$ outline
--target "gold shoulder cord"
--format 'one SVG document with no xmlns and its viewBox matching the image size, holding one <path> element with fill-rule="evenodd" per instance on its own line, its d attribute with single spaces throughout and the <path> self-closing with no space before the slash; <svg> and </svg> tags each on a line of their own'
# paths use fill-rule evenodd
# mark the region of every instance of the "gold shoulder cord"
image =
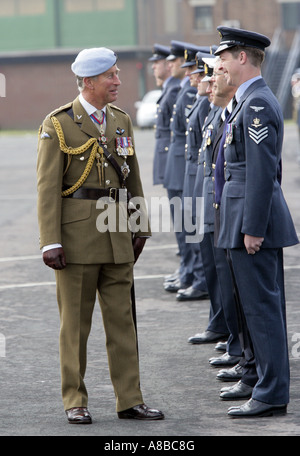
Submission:
<svg viewBox="0 0 300 456">
<path fill-rule="evenodd" d="M 91 171 L 94 162 L 96 157 L 97 151 L 103 154 L 103 150 L 100 147 L 96 138 L 90 138 L 86 143 L 81 146 L 77 148 L 73 148 L 66 145 L 63 131 L 60 123 L 55 116 L 52 116 L 51 119 L 57 134 L 59 141 L 60 149 L 65 153 L 69 155 L 78 155 L 83 153 L 93 145 L 87 164 L 84 171 L 82 175 L 79 179 L 73 186 L 66 190 L 62 192 L 62 196 L 64 197 L 69 195 L 76 191 L 79 187 L 80 188 L 87 178 Z"/>
</svg>

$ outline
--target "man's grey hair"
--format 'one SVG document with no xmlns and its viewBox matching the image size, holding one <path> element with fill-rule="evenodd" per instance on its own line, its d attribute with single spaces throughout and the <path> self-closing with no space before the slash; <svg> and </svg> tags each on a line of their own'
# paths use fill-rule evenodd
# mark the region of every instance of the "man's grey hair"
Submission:
<svg viewBox="0 0 300 456">
<path fill-rule="evenodd" d="M 76 76 L 77 87 L 78 87 L 79 92 L 82 92 L 84 89 L 85 88 L 84 77 Z M 90 77 L 91 79 L 95 79 L 98 78 L 99 75 L 94 76 Z"/>
</svg>

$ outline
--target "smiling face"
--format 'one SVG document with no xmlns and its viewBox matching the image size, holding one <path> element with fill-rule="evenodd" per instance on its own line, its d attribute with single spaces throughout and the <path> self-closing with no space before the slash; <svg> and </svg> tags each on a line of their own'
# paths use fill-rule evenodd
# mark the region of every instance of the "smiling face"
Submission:
<svg viewBox="0 0 300 456">
<path fill-rule="evenodd" d="M 226 50 L 221 53 L 220 58 L 220 62 L 219 71 L 223 73 L 225 78 L 228 85 L 233 85 L 233 86 L 237 85 L 239 77 L 240 65 L 240 58 L 239 60 L 240 53 L 237 58 L 230 52 Z"/>
<path fill-rule="evenodd" d="M 119 76 L 119 69 L 116 64 L 108 70 L 106 72 L 94 77 L 88 77 L 84 78 L 85 87 L 82 93 L 87 101 L 98 109 L 102 109 L 106 104 L 116 101 L 118 94 L 118 88 L 121 83 Z"/>
</svg>

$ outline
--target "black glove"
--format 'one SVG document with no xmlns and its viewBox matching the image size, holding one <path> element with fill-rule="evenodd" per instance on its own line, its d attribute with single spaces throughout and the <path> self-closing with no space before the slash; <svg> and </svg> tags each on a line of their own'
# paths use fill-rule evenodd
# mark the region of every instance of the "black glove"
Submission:
<svg viewBox="0 0 300 456">
<path fill-rule="evenodd" d="M 147 238 L 143 237 L 135 237 L 133 240 L 133 246 L 135 262 L 136 262 L 143 249 Z"/>
<path fill-rule="evenodd" d="M 66 260 L 63 248 L 61 247 L 57 248 L 51 249 L 43 253 L 43 260 L 46 265 L 53 269 L 58 270 L 64 269 L 66 266 Z"/>
</svg>

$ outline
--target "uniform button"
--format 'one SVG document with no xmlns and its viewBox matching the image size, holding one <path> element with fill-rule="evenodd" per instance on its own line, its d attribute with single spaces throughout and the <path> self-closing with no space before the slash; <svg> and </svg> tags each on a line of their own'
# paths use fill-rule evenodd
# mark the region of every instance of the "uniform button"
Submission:
<svg viewBox="0 0 300 456">
<path fill-rule="evenodd" d="M 108 168 L 107 167 L 109 166 L 107 162 L 105 162 L 104 165 L 104 167 Z"/>
<path fill-rule="evenodd" d="M 80 159 L 82 162 L 84 160 L 84 156 L 81 156 Z"/>
<path fill-rule="evenodd" d="M 168 151 L 168 147 L 165 147 L 165 151 Z"/>
<path fill-rule="evenodd" d="M 112 182 L 108 179 L 105 181 L 106 185 L 108 185 Z"/>
</svg>

